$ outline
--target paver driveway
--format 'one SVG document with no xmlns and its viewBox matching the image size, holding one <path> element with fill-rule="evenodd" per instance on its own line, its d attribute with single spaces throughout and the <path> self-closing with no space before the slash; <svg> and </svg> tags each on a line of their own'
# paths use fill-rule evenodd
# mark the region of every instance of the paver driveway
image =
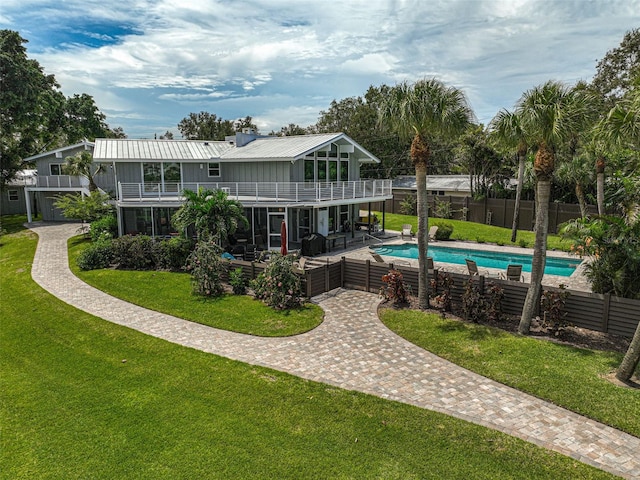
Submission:
<svg viewBox="0 0 640 480">
<path fill-rule="evenodd" d="M 473 373 L 444 360 L 402 339 L 386 328 L 377 318 L 376 311 L 379 300 L 375 294 L 357 291 L 337 290 L 314 299 L 325 311 L 325 321 L 315 330 L 299 336 L 283 338 L 262 338 L 219 330 L 142 308 L 114 298 L 80 281 L 68 268 L 67 239 L 76 233 L 77 224 L 31 224 L 31 228 L 40 236 L 32 270 L 33 279 L 51 293 L 67 303 L 106 320 L 182 345 L 249 363 L 268 367 L 301 377 L 441 412 L 498 430 L 559 452 L 626 478 L 640 479 L 640 439 L 591 420 Z"/>
</svg>

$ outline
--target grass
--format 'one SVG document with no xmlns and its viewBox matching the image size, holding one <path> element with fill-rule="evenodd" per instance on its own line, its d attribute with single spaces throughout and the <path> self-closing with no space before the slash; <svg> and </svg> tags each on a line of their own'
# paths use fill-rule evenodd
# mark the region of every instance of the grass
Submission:
<svg viewBox="0 0 640 480">
<path fill-rule="evenodd" d="M 31 232 L 19 231 L 3 237 L 0 249 L 0 319 L 0 392 L 2 439 L 0 454 L 0 477 L 15 479 L 99 478 L 104 479 L 276 478 L 493 479 L 615 478 L 609 474 L 515 438 L 434 412 L 312 382 L 267 369 L 244 364 L 166 342 L 102 320 L 75 309 L 46 293 L 29 276 L 37 239 Z"/>
<path fill-rule="evenodd" d="M 209 299 L 193 295 L 189 274 L 151 271 L 124 271 L 107 269 L 87 271 L 80 270 L 75 261 L 78 255 L 89 243 L 80 235 L 69 240 L 69 265 L 74 274 L 87 283 L 111 295 L 140 306 L 188 320 L 221 329 L 260 336 L 288 336 L 302 333 L 313 329 L 323 321 L 323 311 L 319 306 L 309 303 L 298 309 L 282 311 L 274 310 L 263 303 L 248 296 L 225 295 L 219 298 Z"/>
<path fill-rule="evenodd" d="M 511 229 L 464 221 L 438 218 L 429 218 L 429 225 L 439 225 L 447 223 L 453 226 L 452 240 L 459 240 L 476 242 L 481 243 L 492 243 L 500 245 L 525 246 L 533 249 L 535 237 L 534 232 L 522 230 L 518 230 L 515 244 L 511 242 Z M 408 215 L 385 213 L 385 228 L 390 230 L 401 231 L 403 224 L 411 224 L 414 232 L 417 231 L 417 217 Z M 548 245 L 548 250 L 558 250 L 569 251 L 571 245 L 568 241 L 564 241 L 557 235 L 548 235 L 547 239 Z M 382 218 L 380 211 L 375 213 Z"/>
<path fill-rule="evenodd" d="M 381 313 L 381 320 L 392 330 L 413 343 L 450 361 L 489 378 L 544 399 L 634 435 L 640 437 L 640 390 L 616 386 L 605 378 L 620 364 L 623 354 L 576 348 L 528 337 L 514 335 L 495 328 L 442 318 L 434 314 L 416 311 L 383 309 Z"/>
</svg>

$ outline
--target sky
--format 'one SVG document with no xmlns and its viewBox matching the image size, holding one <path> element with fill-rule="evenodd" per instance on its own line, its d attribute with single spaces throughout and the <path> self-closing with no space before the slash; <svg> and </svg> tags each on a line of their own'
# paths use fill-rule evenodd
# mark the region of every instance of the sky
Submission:
<svg viewBox="0 0 640 480">
<path fill-rule="evenodd" d="M 27 41 L 27 55 L 39 62 L 47 74 L 54 74 L 65 96 L 85 93 L 92 95 L 112 128 L 120 126 L 130 138 L 150 138 L 170 130 L 180 139 L 177 124 L 191 112 L 207 111 L 229 121 L 250 115 L 264 135 L 291 123 L 305 127 L 316 123 L 321 111 L 329 108 L 331 101 L 364 94 L 369 87 L 434 77 L 465 92 L 479 122 L 487 124 L 501 108 L 511 109 L 524 91 L 552 79 L 571 84 L 594 77 L 597 61 L 620 43 L 626 31 L 640 27 L 640 0 L 241 0 L 123 0 L 2 0 L 0 7 L 0 29 L 17 30 Z"/>
</svg>

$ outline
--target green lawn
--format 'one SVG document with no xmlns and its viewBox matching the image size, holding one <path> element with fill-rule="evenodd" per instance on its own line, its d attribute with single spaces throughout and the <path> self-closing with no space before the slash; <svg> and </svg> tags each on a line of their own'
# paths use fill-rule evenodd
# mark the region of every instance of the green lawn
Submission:
<svg viewBox="0 0 640 480">
<path fill-rule="evenodd" d="M 520 241 L 525 242 L 527 247 L 533 248 L 535 236 L 534 232 L 522 230 L 518 230 L 517 237 L 515 244 L 511 242 L 511 229 L 470 222 L 437 218 L 429 218 L 429 225 L 439 225 L 443 223 L 447 223 L 453 226 L 452 240 L 460 240 L 484 243 L 494 243 L 499 245 L 520 246 Z M 412 224 L 414 233 L 417 229 L 417 217 L 406 215 L 385 213 L 385 228 L 390 230 L 401 231 L 403 224 Z M 564 241 L 557 235 L 548 235 L 547 240 L 549 250 L 560 250 L 569 251 L 571 245 L 568 241 Z M 381 212 L 377 212 L 378 217 L 382 218 Z"/>
<path fill-rule="evenodd" d="M 104 479 L 280 478 L 489 479 L 614 478 L 610 475 L 506 435 L 433 412 L 308 381 L 263 368 L 247 365 L 166 342 L 85 314 L 52 297 L 31 280 L 30 269 L 37 239 L 30 232 L 18 231 L 2 238 L 0 250 L 0 319 L 0 387 L 1 421 L 0 478 L 17 479 L 99 478 Z"/>
<path fill-rule="evenodd" d="M 617 386 L 605 379 L 621 362 L 623 354 L 575 348 L 538 339 L 510 334 L 498 329 L 454 320 L 442 320 L 439 315 L 416 311 L 382 309 L 381 320 L 391 329 L 409 341 L 456 364 L 502 383 L 550 401 L 571 410 L 640 437 L 640 390 Z"/>
<path fill-rule="evenodd" d="M 311 330 L 322 322 L 323 313 L 320 307 L 309 303 L 299 309 L 283 311 L 274 310 L 263 303 L 248 296 L 226 295 L 216 299 L 208 299 L 191 294 L 190 274 L 149 271 L 125 271 L 105 269 L 101 270 L 83 271 L 78 268 L 75 260 L 82 249 L 88 245 L 88 241 L 79 236 L 69 240 L 69 266 L 77 276 L 86 282 L 114 296 L 138 305 L 185 319 L 218 328 L 248 334 L 263 336 L 286 336 L 298 334 Z"/>
</svg>

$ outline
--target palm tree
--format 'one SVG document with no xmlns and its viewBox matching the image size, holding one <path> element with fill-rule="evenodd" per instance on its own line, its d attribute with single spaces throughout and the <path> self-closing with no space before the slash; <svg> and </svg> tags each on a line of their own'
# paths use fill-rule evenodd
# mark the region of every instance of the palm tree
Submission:
<svg viewBox="0 0 640 480">
<path fill-rule="evenodd" d="M 601 121 L 596 128 L 597 133 L 609 146 L 614 147 L 628 148 L 636 151 L 640 149 L 640 77 L 634 87 L 627 95 L 627 96 L 616 104 Z M 596 167 L 598 175 L 597 180 L 598 204 L 599 214 L 604 214 L 604 179 L 605 157 L 601 154 L 596 163 Z"/>
<path fill-rule="evenodd" d="M 228 237 L 233 234 L 241 224 L 248 228 L 248 222 L 244 214 L 244 207 L 240 202 L 228 199 L 227 194 L 221 190 L 211 190 L 200 187 L 198 192 L 186 189 L 182 192 L 186 201 L 172 217 L 172 223 L 179 230 L 186 230 L 189 226 L 193 225 L 199 240 L 207 241 L 212 240 L 221 247 Z"/>
<path fill-rule="evenodd" d="M 517 230 L 524 178 L 526 155 L 529 148 L 526 135 L 522 127 L 520 117 L 516 114 L 503 109 L 491 120 L 490 127 L 500 142 L 515 148 L 518 160 L 518 181 L 516 191 L 516 195 L 512 225 L 512 229 L 511 242 L 516 242 Z"/>
<path fill-rule="evenodd" d="M 587 217 L 587 204 L 583 188 L 593 181 L 593 172 L 591 168 L 591 158 L 586 152 L 578 155 L 572 156 L 571 160 L 563 163 L 558 167 L 557 176 L 568 182 L 573 183 L 575 187 L 575 192 L 579 205 L 582 219 Z"/>
<path fill-rule="evenodd" d="M 473 113 L 462 91 L 453 87 L 449 87 L 435 79 L 423 79 L 414 84 L 402 83 L 392 88 L 381 107 L 379 120 L 380 124 L 388 124 L 403 139 L 412 139 L 410 155 L 416 174 L 418 229 L 417 235 L 418 245 L 419 280 L 418 297 L 419 307 L 425 309 L 429 307 L 427 258 L 428 238 L 428 213 L 426 181 L 430 155 L 430 146 L 435 138 L 450 138 L 463 133 L 473 119 Z"/>
<path fill-rule="evenodd" d="M 585 96 L 580 91 L 572 89 L 558 82 L 549 81 L 524 93 L 516 105 L 515 114 L 521 117 L 522 127 L 530 143 L 537 147 L 534 163 L 534 171 L 536 178 L 536 191 L 535 196 L 536 206 L 534 251 L 532 262 L 531 281 L 526 297 L 518 330 L 522 334 L 528 334 L 532 318 L 540 295 L 542 279 L 546 262 L 546 255 L 549 205 L 552 179 L 555 170 L 556 150 L 565 142 L 575 136 L 581 129 L 588 117 L 588 103 Z"/>
<path fill-rule="evenodd" d="M 73 176 L 80 176 L 86 178 L 89 183 L 89 191 L 91 192 L 99 190 L 93 178 L 100 173 L 104 172 L 106 167 L 102 164 L 93 165 L 93 156 L 87 151 L 81 151 L 74 155 L 65 158 L 65 163 L 63 170 L 65 174 Z"/>
</svg>

